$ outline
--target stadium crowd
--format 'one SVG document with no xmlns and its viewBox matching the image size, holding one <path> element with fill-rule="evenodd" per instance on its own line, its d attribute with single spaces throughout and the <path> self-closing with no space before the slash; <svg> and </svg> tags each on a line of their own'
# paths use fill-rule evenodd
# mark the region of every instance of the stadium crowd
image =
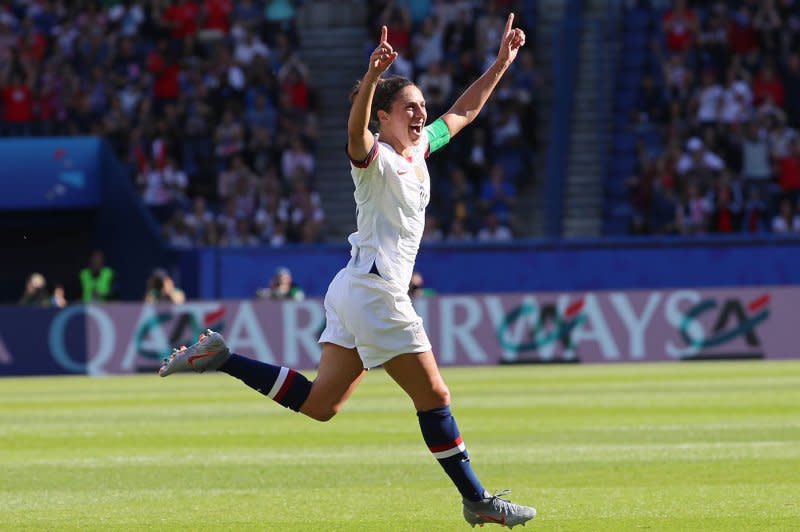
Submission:
<svg viewBox="0 0 800 532">
<path fill-rule="evenodd" d="M 199 0 L 99 1 L 17 0 L 0 7 L 0 93 L 2 97 L 3 135 L 92 135 L 105 137 L 128 168 L 144 202 L 162 224 L 164 235 L 173 246 L 277 244 L 318 240 L 322 212 L 318 195 L 314 191 L 315 106 L 307 69 L 296 52 L 298 44 L 294 23 L 298 0 Z"/>
<path fill-rule="evenodd" d="M 637 170 L 628 183 L 634 214 L 631 230 L 634 234 L 691 234 L 748 232 L 800 233 L 800 137 L 796 129 L 800 126 L 800 2 L 772 0 L 689 1 L 632 0 L 626 7 L 649 15 L 650 48 L 636 103 L 627 127 L 638 135 Z"/>
<path fill-rule="evenodd" d="M 104 0 L 69 2 L 58 0 L 16 0 L 0 6 L 0 89 L 4 136 L 92 135 L 105 137 L 128 168 L 144 202 L 157 218 L 170 245 L 181 248 L 206 245 L 248 246 L 321 241 L 325 215 L 315 185 L 316 108 L 312 74 L 299 56 L 299 35 L 295 23 L 300 0 Z M 509 225 L 517 187 L 531 172 L 533 94 L 538 80 L 529 51 L 514 74 L 498 89 L 497 99 L 474 130 L 473 137 L 437 159 L 440 190 L 435 191 L 427 239 L 471 239 L 476 232 L 483 238 L 510 238 Z M 401 54 L 392 72 L 415 78 L 428 96 L 431 117 L 446 109 L 455 93 L 476 77 L 497 46 L 506 10 L 532 2 L 395 0 L 370 3 L 369 29 L 386 22 Z"/>
</svg>

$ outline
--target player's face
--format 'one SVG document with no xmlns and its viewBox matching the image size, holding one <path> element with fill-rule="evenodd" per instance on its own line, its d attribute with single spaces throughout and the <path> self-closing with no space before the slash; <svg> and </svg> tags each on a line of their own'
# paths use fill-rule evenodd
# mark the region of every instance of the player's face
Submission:
<svg viewBox="0 0 800 532">
<path fill-rule="evenodd" d="M 427 113 L 423 96 L 418 87 L 410 85 L 400 90 L 395 97 L 389 113 L 381 127 L 382 132 L 388 132 L 401 148 L 405 148 L 418 145 L 422 139 L 423 131 L 427 118 Z"/>
</svg>

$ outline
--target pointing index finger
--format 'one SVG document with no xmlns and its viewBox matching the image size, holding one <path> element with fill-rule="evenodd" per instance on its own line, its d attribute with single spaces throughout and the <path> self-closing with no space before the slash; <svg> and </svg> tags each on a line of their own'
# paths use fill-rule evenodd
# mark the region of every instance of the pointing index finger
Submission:
<svg viewBox="0 0 800 532">
<path fill-rule="evenodd" d="M 388 33 L 387 26 L 383 25 L 381 29 L 381 37 L 380 41 L 381 43 L 385 43 L 386 42 L 388 37 Z"/>
<path fill-rule="evenodd" d="M 511 31 L 514 19 L 514 14 L 513 12 L 509 14 L 505 27 L 504 35 L 508 35 Z"/>
</svg>

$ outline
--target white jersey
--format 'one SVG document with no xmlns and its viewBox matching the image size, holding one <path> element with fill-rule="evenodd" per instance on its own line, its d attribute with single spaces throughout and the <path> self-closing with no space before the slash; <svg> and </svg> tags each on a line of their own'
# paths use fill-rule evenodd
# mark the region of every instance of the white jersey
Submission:
<svg viewBox="0 0 800 532">
<path fill-rule="evenodd" d="M 425 224 L 425 210 L 430 200 L 430 178 L 425 160 L 429 152 L 429 136 L 423 133 L 421 143 L 413 147 L 411 157 L 405 157 L 397 152 L 389 145 L 376 139 L 368 157 L 362 162 L 351 161 L 351 172 L 355 185 L 355 196 L 357 212 L 357 230 L 347 238 L 351 245 L 351 258 L 346 268 L 355 273 L 365 274 L 376 269 L 381 277 L 403 292 L 408 289 Z"/>
</svg>

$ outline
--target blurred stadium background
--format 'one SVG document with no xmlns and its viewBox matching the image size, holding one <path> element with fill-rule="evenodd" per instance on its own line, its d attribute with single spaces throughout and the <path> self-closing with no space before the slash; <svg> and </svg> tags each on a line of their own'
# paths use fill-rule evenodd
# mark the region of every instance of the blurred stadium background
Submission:
<svg viewBox="0 0 800 532">
<path fill-rule="evenodd" d="M 513 9 L 529 43 L 478 120 L 445 151 L 430 160 L 434 191 L 418 266 L 421 285 L 414 292 L 444 360 L 453 363 L 552 360 L 648 360 L 719 357 L 756 358 L 794 356 L 787 333 L 799 279 L 800 192 L 800 12 L 795 2 L 631 0 L 362 1 L 214 0 L 58 2 L 20 0 L 0 9 L 2 108 L 0 235 L 7 258 L 0 274 L 0 297 L 6 304 L 0 338 L 0 371 L 9 374 L 122 370 L 118 356 L 127 352 L 126 371 L 149 368 L 173 344 L 191 339 L 207 325 L 222 328 L 244 352 L 313 367 L 321 315 L 320 299 L 333 275 L 348 259 L 345 236 L 354 229 L 353 186 L 342 151 L 350 87 L 360 77 L 380 24 L 388 24 L 391 42 L 402 52 L 391 71 L 412 77 L 425 91 L 431 116 L 443 112 L 494 56 L 505 16 Z M 278 303 L 282 293 L 269 287 L 280 269 L 303 302 Z M 36 347 L 23 343 L 19 331 L 39 331 Z"/>
</svg>

